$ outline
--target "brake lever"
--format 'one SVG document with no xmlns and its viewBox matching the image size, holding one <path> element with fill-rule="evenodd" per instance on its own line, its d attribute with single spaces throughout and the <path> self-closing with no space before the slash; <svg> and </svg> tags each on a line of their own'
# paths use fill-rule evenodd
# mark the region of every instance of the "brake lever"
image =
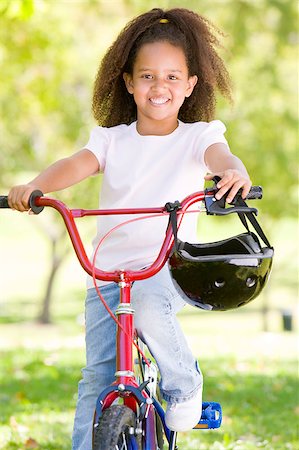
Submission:
<svg viewBox="0 0 299 450">
<path fill-rule="evenodd" d="M 227 215 L 231 213 L 247 213 L 251 212 L 257 215 L 258 211 L 256 208 L 254 208 L 246 206 L 242 206 L 234 205 L 230 207 L 225 207 L 225 199 L 221 198 L 220 200 L 216 200 L 215 197 L 206 196 L 205 199 L 205 203 L 206 211 L 208 215 Z"/>
<path fill-rule="evenodd" d="M 220 180 L 220 177 L 216 176 L 213 177 L 214 185 L 212 188 L 207 188 L 205 191 L 205 204 L 207 215 L 227 215 L 233 213 L 247 213 L 251 212 L 257 215 L 258 211 L 256 208 L 248 207 L 246 203 L 244 202 L 246 206 L 242 206 L 238 205 L 238 199 L 241 198 L 241 190 L 238 192 L 231 203 L 232 206 L 226 208 L 226 200 L 228 193 L 224 194 L 221 199 L 217 200 L 214 195 L 218 192 L 217 184 Z"/>
</svg>

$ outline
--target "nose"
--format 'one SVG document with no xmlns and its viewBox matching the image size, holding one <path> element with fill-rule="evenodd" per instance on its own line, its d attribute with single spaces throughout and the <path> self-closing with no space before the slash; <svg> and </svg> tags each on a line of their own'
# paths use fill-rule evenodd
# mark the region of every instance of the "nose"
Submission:
<svg viewBox="0 0 299 450">
<path fill-rule="evenodd" d="M 166 87 L 166 83 L 164 78 L 160 77 L 156 77 L 154 80 L 153 86 L 152 86 L 154 90 L 164 89 Z"/>
</svg>

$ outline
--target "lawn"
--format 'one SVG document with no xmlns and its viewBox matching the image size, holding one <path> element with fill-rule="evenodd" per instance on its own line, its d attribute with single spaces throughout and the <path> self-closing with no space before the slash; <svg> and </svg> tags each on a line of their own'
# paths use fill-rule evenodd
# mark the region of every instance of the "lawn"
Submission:
<svg viewBox="0 0 299 450">
<path fill-rule="evenodd" d="M 84 331 L 82 320 L 84 293 L 84 275 L 74 260 L 66 265 L 60 275 L 55 291 L 55 300 L 52 306 L 53 325 L 41 326 L 34 321 L 39 307 L 38 298 L 41 293 L 48 252 L 47 246 L 40 233 L 32 234 L 28 217 L 5 212 L 7 218 L 12 214 L 15 219 L 0 223 L 2 265 L 1 270 L 0 315 L 0 449 L 11 450 L 35 449 L 46 450 L 69 450 L 71 446 L 71 434 L 80 370 L 84 363 Z M 266 297 L 271 311 L 267 314 L 268 332 L 263 331 L 263 317 L 260 311 L 265 302 L 265 296 L 238 312 L 228 313 L 200 312 L 188 306 L 180 315 L 180 320 L 190 346 L 199 360 L 205 379 L 204 400 L 219 401 L 223 409 L 223 426 L 217 431 L 195 431 L 179 435 L 179 450 L 250 450 L 257 449 L 298 450 L 298 360 L 296 331 L 282 332 L 281 308 L 288 308 L 295 313 L 296 301 L 294 257 L 295 248 L 293 242 L 295 230 L 294 223 L 284 223 L 274 237 L 276 252 L 276 263 L 271 280 L 272 286 Z M 294 262 L 281 270 L 287 260 Z"/>
<path fill-rule="evenodd" d="M 246 316 L 230 315 L 222 319 L 216 314 L 215 318 L 202 313 L 193 314 L 188 308 L 180 319 L 190 344 L 199 358 L 205 378 L 204 400 L 219 401 L 222 405 L 224 417 L 220 430 L 185 433 L 179 437 L 179 450 L 217 450 L 222 449 L 247 450 L 260 448 L 267 449 L 298 449 L 297 423 L 299 410 L 297 393 L 298 389 L 295 333 L 261 333 L 251 326 L 252 320 Z M 76 388 L 80 375 L 80 369 L 84 363 L 84 340 L 82 326 L 65 325 L 42 326 L 31 323 L 0 325 L 1 356 L 0 383 L 0 448 L 9 450 L 16 449 L 70 450 L 70 438 L 76 398 Z M 219 320 L 225 320 L 224 332 L 219 332 Z M 227 340 L 225 331 L 229 328 L 233 329 Z M 23 346 L 18 345 L 21 333 Z M 202 328 L 203 334 L 193 332 Z M 212 325 L 215 320 L 216 328 Z"/>
</svg>

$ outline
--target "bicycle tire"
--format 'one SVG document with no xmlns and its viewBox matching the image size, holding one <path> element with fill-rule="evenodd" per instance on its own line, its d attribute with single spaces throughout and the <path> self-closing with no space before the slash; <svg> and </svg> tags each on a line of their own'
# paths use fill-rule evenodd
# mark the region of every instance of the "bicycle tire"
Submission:
<svg viewBox="0 0 299 450">
<path fill-rule="evenodd" d="M 93 450 L 141 450 L 141 436 L 132 436 L 129 432 L 130 428 L 136 428 L 136 420 L 134 412 L 131 409 L 124 405 L 113 405 L 104 411 L 98 426 L 94 431 Z"/>
</svg>

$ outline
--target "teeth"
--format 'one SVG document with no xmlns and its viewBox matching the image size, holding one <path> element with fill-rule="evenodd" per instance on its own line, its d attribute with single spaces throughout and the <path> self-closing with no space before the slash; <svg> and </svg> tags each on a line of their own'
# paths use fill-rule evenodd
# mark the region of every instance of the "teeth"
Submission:
<svg viewBox="0 0 299 450">
<path fill-rule="evenodd" d="M 158 98 L 151 98 L 150 101 L 155 104 L 160 105 L 166 103 L 168 100 L 168 98 L 160 97 Z"/>
</svg>

